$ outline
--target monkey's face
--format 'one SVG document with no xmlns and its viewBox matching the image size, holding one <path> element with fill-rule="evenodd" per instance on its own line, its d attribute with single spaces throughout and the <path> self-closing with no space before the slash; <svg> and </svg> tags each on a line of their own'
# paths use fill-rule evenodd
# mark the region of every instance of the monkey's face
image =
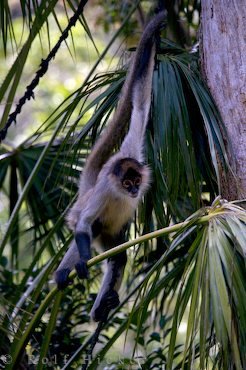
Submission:
<svg viewBox="0 0 246 370">
<path fill-rule="evenodd" d="M 122 191 L 120 192 L 125 196 L 129 196 L 133 198 L 137 198 L 139 196 L 143 179 L 142 178 L 143 165 L 137 161 L 131 158 L 125 158 L 118 161 L 114 167 L 113 172 L 114 179 L 118 189 Z"/>
<path fill-rule="evenodd" d="M 142 182 L 142 178 L 140 174 L 136 175 L 138 176 L 132 177 L 134 176 L 128 177 L 127 176 L 127 175 L 123 178 L 121 183 L 123 188 L 126 192 L 127 190 L 128 195 L 134 198 L 135 198 L 138 196 L 140 187 Z"/>
</svg>

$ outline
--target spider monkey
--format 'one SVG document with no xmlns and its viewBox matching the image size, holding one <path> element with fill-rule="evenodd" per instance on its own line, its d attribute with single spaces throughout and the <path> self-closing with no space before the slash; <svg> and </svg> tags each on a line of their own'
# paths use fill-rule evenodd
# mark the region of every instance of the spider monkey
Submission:
<svg viewBox="0 0 246 370">
<path fill-rule="evenodd" d="M 77 200 L 70 210 L 67 217 L 68 225 L 74 232 L 74 239 L 55 273 L 55 279 L 59 289 L 64 289 L 69 283 L 69 274 L 74 267 L 79 277 L 84 279 L 88 278 L 88 271 L 86 263 L 91 257 L 91 244 L 98 244 L 105 250 L 125 242 L 125 231 L 143 195 L 149 187 L 150 181 L 150 170 L 144 163 L 144 137 L 149 114 L 151 99 L 152 77 L 154 68 L 156 47 L 155 42 L 157 32 L 164 22 L 166 14 L 163 10 L 149 22 L 144 31 L 130 66 L 118 105 L 117 109 L 111 122 L 96 143 L 87 160 L 80 182 Z M 109 310 L 116 307 L 119 303 L 118 293 L 127 259 L 125 251 L 108 259 L 106 272 L 90 315 L 94 321 L 103 321 Z M 113 154 L 115 147 L 124 136 L 124 139 L 118 152 Z M 130 120 L 130 128 L 125 137 L 125 128 Z"/>
</svg>

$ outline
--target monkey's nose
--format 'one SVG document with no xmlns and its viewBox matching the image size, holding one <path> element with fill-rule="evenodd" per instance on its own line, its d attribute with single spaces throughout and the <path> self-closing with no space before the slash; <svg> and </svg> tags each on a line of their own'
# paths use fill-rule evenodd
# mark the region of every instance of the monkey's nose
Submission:
<svg viewBox="0 0 246 370">
<path fill-rule="evenodd" d="M 132 197 L 135 197 L 133 198 L 137 197 L 138 193 L 138 189 L 136 187 L 132 187 L 131 192 Z"/>
</svg>

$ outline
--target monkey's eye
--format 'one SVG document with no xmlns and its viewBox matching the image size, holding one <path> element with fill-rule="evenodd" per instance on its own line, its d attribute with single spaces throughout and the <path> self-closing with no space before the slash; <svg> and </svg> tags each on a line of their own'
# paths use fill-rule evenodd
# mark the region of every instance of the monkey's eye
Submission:
<svg viewBox="0 0 246 370">
<path fill-rule="evenodd" d="M 139 186 L 141 183 L 141 178 L 139 177 L 135 179 L 135 186 Z"/>
<path fill-rule="evenodd" d="M 129 180 L 124 180 L 122 184 L 123 184 L 123 187 L 128 188 L 131 186 L 132 186 L 132 182 Z"/>
</svg>

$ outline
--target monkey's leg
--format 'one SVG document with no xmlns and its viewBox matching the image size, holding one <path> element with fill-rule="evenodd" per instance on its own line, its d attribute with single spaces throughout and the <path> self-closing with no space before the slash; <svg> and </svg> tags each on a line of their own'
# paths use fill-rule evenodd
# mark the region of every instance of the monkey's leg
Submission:
<svg viewBox="0 0 246 370">
<path fill-rule="evenodd" d="M 127 259 L 126 252 L 121 253 L 108 259 L 107 264 L 107 270 L 104 276 L 101 287 L 93 306 L 91 312 L 91 316 L 94 321 L 105 321 L 110 310 L 115 308 L 120 304 L 118 293 L 121 283 Z"/>
</svg>

